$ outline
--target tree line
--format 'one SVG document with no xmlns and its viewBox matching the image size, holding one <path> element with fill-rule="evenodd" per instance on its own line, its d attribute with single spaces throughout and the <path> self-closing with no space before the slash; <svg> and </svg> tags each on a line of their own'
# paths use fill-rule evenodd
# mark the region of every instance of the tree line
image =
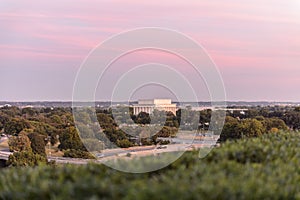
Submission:
<svg viewBox="0 0 300 200">
<path fill-rule="evenodd" d="M 93 157 L 88 151 L 100 151 L 105 148 L 113 148 L 117 146 L 123 148 L 139 145 L 149 145 L 166 143 L 167 140 L 158 140 L 158 138 L 164 138 L 175 137 L 179 129 L 184 130 L 196 130 L 203 129 L 208 130 L 208 126 L 203 125 L 209 123 L 213 110 L 194 111 L 189 109 L 179 109 L 175 115 L 170 112 L 155 111 L 152 115 L 142 112 L 137 115 L 133 115 L 132 109 L 124 108 L 129 111 L 129 118 L 124 118 L 120 117 L 110 109 L 96 109 L 96 116 L 101 128 L 94 124 L 87 124 L 91 117 L 86 113 L 82 113 L 80 117 L 81 121 L 75 125 L 71 108 L 32 108 L 2 107 L 0 110 L 0 133 L 9 135 L 10 150 L 14 152 L 25 152 L 44 157 L 46 156 L 45 148 L 47 144 L 57 145 L 58 149 L 64 152 L 64 156 L 91 158 Z M 285 130 L 289 129 L 298 130 L 300 127 L 300 107 L 252 107 L 243 113 L 238 111 L 228 112 L 220 139 L 221 142 L 231 139 L 239 139 L 245 137 L 256 137 L 268 133 L 276 133 L 280 130 Z M 157 132 L 149 126 L 149 129 L 141 128 L 151 123 L 160 124 L 162 128 Z M 118 127 L 122 123 L 133 126 Z"/>
</svg>

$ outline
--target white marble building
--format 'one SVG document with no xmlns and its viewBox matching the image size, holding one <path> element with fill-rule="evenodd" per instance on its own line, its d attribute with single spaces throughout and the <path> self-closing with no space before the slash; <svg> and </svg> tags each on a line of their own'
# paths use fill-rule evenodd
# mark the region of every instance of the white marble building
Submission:
<svg viewBox="0 0 300 200">
<path fill-rule="evenodd" d="M 139 100 L 138 103 L 133 105 L 133 111 L 134 115 L 137 115 L 141 112 L 145 112 L 151 114 L 155 109 L 161 111 L 169 111 L 176 115 L 176 112 L 177 108 L 176 104 L 172 104 L 171 99 L 152 99 L 150 100 Z"/>
</svg>

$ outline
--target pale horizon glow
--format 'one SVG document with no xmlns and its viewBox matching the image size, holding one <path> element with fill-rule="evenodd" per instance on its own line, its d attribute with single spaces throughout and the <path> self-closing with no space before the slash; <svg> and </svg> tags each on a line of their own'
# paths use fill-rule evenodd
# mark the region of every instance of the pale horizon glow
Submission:
<svg viewBox="0 0 300 200">
<path fill-rule="evenodd" d="M 218 67 L 223 79 L 228 101 L 289 101 L 300 102 L 300 93 L 298 89 L 300 82 L 300 5 L 298 0 L 281 1 L 277 0 L 247 0 L 243 1 L 231 0 L 226 1 L 220 0 L 204 1 L 192 0 L 182 1 L 176 0 L 156 1 L 118 0 L 86 1 L 80 0 L 76 1 L 68 0 L 39 1 L 35 0 L 27 1 L 23 0 L 15 1 L 3 0 L 1 4 L 0 11 L 0 95 L 0 101 L 72 101 L 73 86 L 78 69 L 85 58 L 92 49 L 107 38 L 120 32 L 140 27 L 160 27 L 176 30 L 191 37 L 204 47 Z M 145 96 L 155 98 L 161 96 L 153 90 Z M 121 65 L 116 67 L 115 73 L 121 72 Z M 144 91 L 140 90 L 136 98 L 142 97 Z M 103 94 L 101 100 L 110 100 Z M 128 57 L 126 64 L 132 63 Z M 203 97 L 202 101 L 206 101 L 208 97 Z M 179 66 L 179 61 L 174 64 Z"/>
</svg>

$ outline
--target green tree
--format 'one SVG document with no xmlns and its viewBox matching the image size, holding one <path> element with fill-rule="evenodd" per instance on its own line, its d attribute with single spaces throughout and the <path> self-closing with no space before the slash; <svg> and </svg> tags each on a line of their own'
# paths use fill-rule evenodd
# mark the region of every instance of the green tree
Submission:
<svg viewBox="0 0 300 200">
<path fill-rule="evenodd" d="M 122 140 L 117 140 L 116 145 L 121 148 L 125 148 L 132 147 L 133 146 L 132 142 L 131 142 L 127 139 L 120 139 Z"/>
<path fill-rule="evenodd" d="M 89 159 L 94 159 L 95 157 L 89 152 L 80 150 L 70 149 L 65 151 L 64 152 L 63 158 L 64 157 L 76 158 Z"/>
<path fill-rule="evenodd" d="M 27 128 L 29 128 L 31 127 L 29 122 L 26 120 L 18 118 L 13 118 L 11 121 L 7 122 L 4 126 L 4 132 L 7 134 L 12 135 L 16 135 L 18 134 L 23 130 Z"/>
<path fill-rule="evenodd" d="M 25 115 L 26 118 L 31 117 L 37 114 L 38 112 L 32 108 L 28 107 L 27 108 L 23 108 L 22 110 L 22 114 Z"/>
<path fill-rule="evenodd" d="M 35 133 L 33 133 L 28 134 L 28 136 L 31 142 L 31 146 L 33 153 L 40 154 L 38 155 L 46 156 L 45 146 L 46 144 L 45 140 L 46 138 L 45 136 L 34 132 Z"/>
<path fill-rule="evenodd" d="M 176 134 L 177 130 L 176 128 L 164 126 L 156 135 L 158 136 L 156 137 L 174 137 Z"/>
<path fill-rule="evenodd" d="M 225 119 L 225 123 L 219 140 L 223 142 L 229 139 L 237 139 L 241 138 L 241 134 L 238 129 L 239 125 L 239 123 L 238 119 L 228 116 Z"/>
<path fill-rule="evenodd" d="M 81 150 L 86 150 L 81 140 L 75 127 L 73 126 L 64 130 L 59 138 L 60 142 L 59 148 L 62 150 L 72 149 Z"/>
<path fill-rule="evenodd" d="M 33 131 L 46 136 L 51 136 L 51 135 L 56 133 L 56 131 L 57 131 L 55 127 L 47 123 L 43 122 L 30 121 L 31 126 L 33 129 Z"/>
<path fill-rule="evenodd" d="M 287 112 L 283 115 L 282 120 L 284 120 L 287 126 L 291 127 L 290 128 L 295 130 L 296 129 L 300 129 L 300 112 L 292 111 L 288 111 L 290 112 Z"/>
<path fill-rule="evenodd" d="M 0 113 L 0 132 L 4 127 L 4 125 L 8 123 L 10 121 L 10 117 L 7 115 L 1 112 Z"/>
<path fill-rule="evenodd" d="M 40 165 L 47 164 L 47 160 L 45 157 L 38 154 L 34 154 L 33 152 L 29 151 L 25 151 L 21 152 L 16 152 L 10 155 L 7 161 L 7 165 L 9 166 L 18 167 L 35 166 Z"/>
<path fill-rule="evenodd" d="M 21 132 L 18 136 L 11 136 L 8 141 L 9 149 L 12 152 L 32 151 L 31 147 L 31 143 L 29 138 L 28 137 L 25 132 Z"/>
<path fill-rule="evenodd" d="M 148 113 L 144 112 L 140 112 L 137 116 L 135 120 L 135 123 L 140 124 L 150 124 L 151 120 L 150 115 Z"/>
<path fill-rule="evenodd" d="M 265 124 L 267 131 L 269 131 L 273 128 L 276 128 L 280 130 L 287 130 L 288 128 L 284 121 L 278 118 L 266 118 L 265 121 L 266 121 Z"/>
<path fill-rule="evenodd" d="M 241 121 L 241 122 L 238 126 L 238 131 L 243 135 L 241 136 L 252 137 L 257 137 L 261 135 L 266 132 L 266 128 L 263 126 L 262 122 L 261 122 L 256 119 L 245 119 Z"/>
<path fill-rule="evenodd" d="M 50 121 L 51 119 L 52 123 L 57 124 L 63 124 L 63 122 L 60 116 L 56 115 L 52 115 L 51 117 L 50 115 Z"/>
<path fill-rule="evenodd" d="M 99 113 L 97 115 L 97 119 L 102 129 L 104 129 L 113 128 L 117 126 L 112 117 L 111 114 Z"/>
<path fill-rule="evenodd" d="M 3 113 L 11 117 L 11 118 L 16 117 L 20 117 L 21 115 L 21 111 L 18 107 L 14 106 L 10 107 L 5 107 L 1 108 L 2 113 Z"/>
</svg>

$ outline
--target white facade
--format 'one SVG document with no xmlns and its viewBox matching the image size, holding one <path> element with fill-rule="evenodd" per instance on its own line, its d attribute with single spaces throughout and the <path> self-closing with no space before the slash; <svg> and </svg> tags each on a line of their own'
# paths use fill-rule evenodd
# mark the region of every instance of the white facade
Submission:
<svg viewBox="0 0 300 200">
<path fill-rule="evenodd" d="M 154 110 L 167 111 L 171 112 L 175 115 L 176 115 L 176 111 L 177 109 L 176 104 L 172 104 L 171 99 L 153 99 L 149 100 L 139 100 L 138 103 L 133 105 L 133 111 L 134 115 L 138 115 L 141 112 L 145 112 L 151 114 Z"/>
</svg>

